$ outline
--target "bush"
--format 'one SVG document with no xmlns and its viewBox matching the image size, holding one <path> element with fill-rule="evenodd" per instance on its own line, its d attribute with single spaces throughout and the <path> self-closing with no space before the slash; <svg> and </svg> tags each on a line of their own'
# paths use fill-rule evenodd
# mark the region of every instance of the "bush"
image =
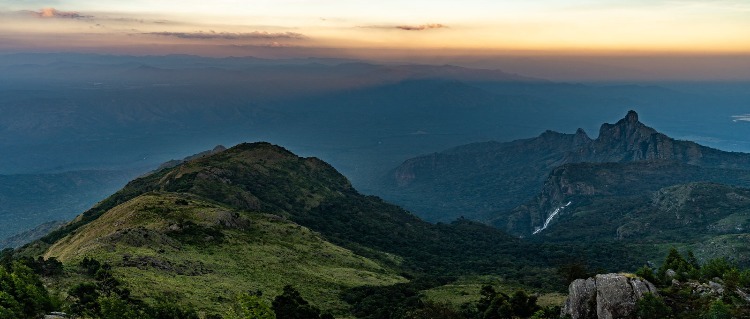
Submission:
<svg viewBox="0 0 750 319">
<path fill-rule="evenodd" d="M 703 315 L 705 319 L 730 319 L 732 318 L 729 307 L 720 300 L 715 300 L 711 305 L 707 312 Z"/>
<path fill-rule="evenodd" d="M 310 305 L 307 301 L 303 299 L 300 293 L 296 289 L 289 285 L 288 285 L 283 288 L 282 294 L 276 297 L 272 303 L 273 310 L 278 318 L 291 319 L 305 319 L 332 318 L 332 316 L 325 314 L 321 315 L 320 311 L 317 307 Z"/>
<path fill-rule="evenodd" d="M 705 280 L 711 280 L 714 278 L 723 278 L 724 274 L 737 267 L 725 258 L 717 258 L 710 260 L 703 265 L 700 270 L 701 278 Z"/>
<path fill-rule="evenodd" d="M 223 319 L 276 319 L 276 315 L 266 301 L 262 299 L 260 293 L 254 294 L 244 294 L 238 297 L 236 303 L 228 312 Z"/>
<path fill-rule="evenodd" d="M 42 284 L 40 278 L 36 275 L 32 269 L 18 262 L 12 262 L 9 270 L 4 267 L 0 267 L 0 318 L 33 318 L 51 310 L 52 306 L 51 300 L 47 291 Z"/>
<path fill-rule="evenodd" d="M 667 318 L 671 315 L 672 311 L 665 303 L 663 299 L 655 295 L 650 293 L 646 293 L 641 300 L 638 301 L 636 305 L 636 314 L 638 318 L 643 319 L 658 319 Z"/>
<path fill-rule="evenodd" d="M 658 284 L 660 282 L 659 281 L 655 275 L 653 269 L 646 265 L 638 269 L 635 273 L 638 276 L 654 284 Z"/>
</svg>

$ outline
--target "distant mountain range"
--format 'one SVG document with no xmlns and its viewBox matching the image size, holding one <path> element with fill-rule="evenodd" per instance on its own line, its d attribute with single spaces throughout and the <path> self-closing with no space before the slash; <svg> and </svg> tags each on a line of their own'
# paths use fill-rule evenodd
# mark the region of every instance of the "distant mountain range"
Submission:
<svg viewBox="0 0 750 319">
<path fill-rule="evenodd" d="M 505 228 L 505 221 L 502 213 L 524 203 L 538 193 L 551 171 L 566 163 L 603 163 L 670 162 L 683 165 L 676 167 L 687 172 L 693 172 L 699 168 L 728 169 L 750 169 L 750 154 L 726 152 L 702 146 L 693 142 L 675 140 L 641 123 L 636 112 L 631 111 L 615 124 L 603 124 L 596 139 L 591 139 L 581 128 L 574 134 L 565 134 L 548 131 L 535 138 L 503 143 L 493 142 L 472 144 L 408 160 L 391 173 L 383 188 L 384 196 L 430 220 L 449 220 L 462 216 L 483 220 L 493 220 L 495 224 Z M 718 178 L 723 174 L 700 173 L 683 175 L 675 173 L 667 179 L 683 182 L 710 180 L 724 183 L 733 177 Z M 509 230 L 513 233 L 527 233 L 547 216 L 542 216 L 527 226 L 518 226 L 515 222 Z M 546 210 L 552 207 L 542 207 Z"/>
<path fill-rule="evenodd" d="M 740 84 L 711 91 L 706 84 L 701 91 L 663 85 L 558 83 L 504 72 L 445 65 L 376 64 L 350 60 L 306 59 L 209 58 L 183 55 L 159 56 L 122 56 L 61 53 L 3 55 L 0 67 L 0 151 L 7 155 L 0 159 L 0 174 L 41 173 L 97 169 L 115 170 L 153 165 L 201 151 L 218 144 L 235 144 L 242 141 L 267 140 L 284 145 L 299 153 L 321 157 L 345 173 L 360 189 L 369 192 L 374 179 L 406 158 L 454 146 L 484 140 L 507 141 L 533 135 L 545 129 L 565 131 L 581 127 L 594 130 L 602 120 L 636 106 L 654 122 L 677 137 L 692 136 L 726 149 L 743 149 L 743 137 L 750 134 L 750 126 L 731 122 L 733 115 L 746 113 L 746 92 Z M 721 108 L 704 108 L 719 103 Z"/>
<path fill-rule="evenodd" d="M 729 256 L 744 264 L 750 264 L 750 255 L 741 243 L 749 236 L 750 212 L 746 186 L 750 188 L 750 154 L 720 151 L 691 142 L 675 140 L 641 123 L 636 112 L 631 111 L 615 124 L 603 124 L 597 139 L 591 139 L 580 128 L 574 135 L 548 131 L 535 138 L 505 143 L 492 142 L 467 145 L 437 153 L 408 160 L 390 174 L 387 183 L 393 189 L 388 198 L 431 220 L 445 220 L 464 216 L 487 222 L 511 234 L 536 241 L 567 242 L 573 243 L 614 242 L 637 244 L 668 244 L 693 247 L 703 258 Z M 721 242 L 725 248 L 716 249 Z"/>
</svg>

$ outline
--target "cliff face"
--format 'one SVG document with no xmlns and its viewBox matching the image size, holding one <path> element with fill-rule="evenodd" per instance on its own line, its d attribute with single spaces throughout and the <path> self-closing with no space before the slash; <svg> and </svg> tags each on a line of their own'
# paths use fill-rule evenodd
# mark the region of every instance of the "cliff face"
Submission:
<svg viewBox="0 0 750 319">
<path fill-rule="evenodd" d="M 568 297 L 563 307 L 561 316 L 569 316 L 574 319 L 604 319 L 629 318 L 635 313 L 637 301 L 643 298 L 645 294 L 651 294 L 658 295 L 656 287 L 651 283 L 644 279 L 621 274 L 602 274 L 586 279 L 579 279 L 570 284 Z"/>
<path fill-rule="evenodd" d="M 645 125 L 639 121 L 638 114 L 634 111 L 629 111 L 626 117 L 613 124 L 606 123 L 601 126 L 599 136 L 589 147 L 589 158 L 585 161 L 598 162 L 614 162 L 656 160 L 675 160 L 686 163 L 695 164 L 701 163 L 703 146 L 690 142 L 678 141 L 658 132 L 654 129 Z"/>
</svg>

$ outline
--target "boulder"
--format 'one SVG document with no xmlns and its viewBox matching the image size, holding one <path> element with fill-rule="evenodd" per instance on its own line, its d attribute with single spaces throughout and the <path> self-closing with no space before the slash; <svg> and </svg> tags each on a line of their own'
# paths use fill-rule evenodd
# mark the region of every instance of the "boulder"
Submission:
<svg viewBox="0 0 750 319">
<path fill-rule="evenodd" d="M 569 287 L 569 294 L 562 310 L 562 316 L 569 316 L 574 319 L 606 319 L 631 318 L 636 309 L 636 303 L 647 293 L 658 295 L 656 287 L 651 283 L 644 279 L 625 274 L 600 274 L 592 278 L 575 280 Z"/>
</svg>

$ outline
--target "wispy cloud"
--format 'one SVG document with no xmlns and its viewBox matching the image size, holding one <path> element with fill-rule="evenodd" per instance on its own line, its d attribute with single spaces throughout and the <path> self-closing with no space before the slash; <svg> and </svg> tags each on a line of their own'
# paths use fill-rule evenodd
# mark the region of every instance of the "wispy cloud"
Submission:
<svg viewBox="0 0 750 319">
<path fill-rule="evenodd" d="M 432 29 L 436 29 L 447 28 L 447 25 L 441 24 L 433 23 L 435 24 L 408 25 L 375 25 L 359 26 L 359 28 L 378 29 L 389 29 L 393 30 L 414 31 L 423 31 Z"/>
<path fill-rule="evenodd" d="M 52 8 L 45 8 L 38 11 L 25 11 L 25 12 L 37 17 L 42 18 L 49 18 L 72 19 L 79 19 L 92 18 L 92 16 L 83 15 L 77 12 L 71 11 L 62 11 Z"/>
<path fill-rule="evenodd" d="M 280 39 L 295 40 L 306 39 L 307 37 L 301 33 L 289 32 L 276 32 L 256 31 L 245 33 L 219 32 L 210 31 L 206 32 L 155 32 L 145 33 L 143 34 L 169 37 L 173 37 L 183 39 L 206 39 L 208 40 L 213 39 L 236 40 L 253 40 L 262 39 L 269 40 Z"/>
<path fill-rule="evenodd" d="M 420 25 L 400 25 L 395 27 L 398 29 L 409 31 L 420 31 L 432 29 L 436 29 L 445 28 L 446 26 L 442 24 L 424 24 Z"/>
<path fill-rule="evenodd" d="M 740 115 L 734 115 L 732 116 L 733 120 L 733 122 L 739 122 L 741 121 L 746 122 L 750 122 L 750 114 L 744 114 Z"/>
</svg>

